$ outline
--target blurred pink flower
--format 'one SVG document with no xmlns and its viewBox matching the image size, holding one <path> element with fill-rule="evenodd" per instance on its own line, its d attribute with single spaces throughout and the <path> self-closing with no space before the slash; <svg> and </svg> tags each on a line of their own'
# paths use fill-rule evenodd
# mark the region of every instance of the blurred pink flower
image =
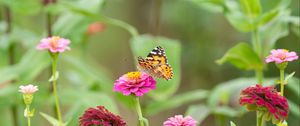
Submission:
<svg viewBox="0 0 300 126">
<path fill-rule="evenodd" d="M 35 47 L 40 50 L 48 49 L 50 52 L 55 53 L 60 52 L 64 52 L 66 50 L 70 50 L 70 47 L 68 45 L 70 44 L 70 40 L 58 37 L 59 36 L 52 36 L 54 37 L 50 37 L 42 39 L 38 45 Z"/>
<path fill-rule="evenodd" d="M 295 53 L 297 52 L 289 52 L 288 50 L 282 49 L 278 49 L 274 50 L 271 50 L 271 54 L 270 55 L 266 57 L 265 62 L 267 63 L 274 62 L 278 64 L 285 62 L 294 61 L 292 60 L 297 60 L 298 58 L 297 54 Z"/>
<path fill-rule="evenodd" d="M 25 86 L 21 85 L 19 88 L 21 89 L 18 91 L 24 94 L 32 94 L 36 92 L 37 90 L 38 92 L 38 87 L 30 84 L 31 85 L 27 85 Z"/>
<path fill-rule="evenodd" d="M 139 96 L 143 96 L 143 95 L 151 90 L 154 90 L 156 87 L 156 81 L 148 74 L 144 72 L 130 72 L 120 77 L 114 84 L 114 88 L 113 88 L 115 91 L 122 92 L 124 96 L 125 95 L 129 95 L 133 93 L 134 95 Z"/>
<path fill-rule="evenodd" d="M 126 122 L 121 119 L 121 117 L 110 112 L 103 106 L 97 106 L 97 108 L 90 108 L 86 110 L 83 116 L 81 116 L 79 120 L 80 126 L 125 126 L 126 124 Z"/>
<path fill-rule="evenodd" d="M 92 23 L 88 26 L 87 30 L 87 34 L 90 35 L 92 35 L 99 32 L 103 32 L 104 31 L 106 27 L 104 23 L 100 22 L 95 22 L 93 23 Z"/>
<path fill-rule="evenodd" d="M 182 115 L 176 115 L 173 117 L 168 118 L 168 120 L 164 122 L 164 124 L 162 125 L 167 126 L 196 126 L 197 122 L 198 121 L 196 121 L 190 116 L 183 117 Z"/>
<path fill-rule="evenodd" d="M 241 92 L 239 101 L 241 105 L 245 105 L 249 111 L 253 110 L 262 111 L 265 113 L 265 119 L 268 120 L 272 119 L 273 123 L 277 124 L 277 123 L 281 122 L 286 119 L 288 115 L 289 109 L 288 103 L 286 98 L 280 95 L 280 93 L 272 86 L 268 86 L 264 87 L 258 84 L 257 85 L 248 87 Z"/>
</svg>

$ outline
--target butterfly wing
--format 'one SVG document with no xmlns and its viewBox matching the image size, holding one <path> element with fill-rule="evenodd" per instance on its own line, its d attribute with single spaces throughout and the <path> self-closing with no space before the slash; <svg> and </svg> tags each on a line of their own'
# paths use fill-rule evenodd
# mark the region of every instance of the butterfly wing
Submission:
<svg viewBox="0 0 300 126">
<path fill-rule="evenodd" d="M 158 66 L 154 69 L 154 70 L 156 74 L 157 77 L 167 79 L 165 80 L 169 80 L 172 79 L 173 75 L 173 71 L 172 67 L 168 64 L 163 64 Z"/>
<path fill-rule="evenodd" d="M 138 57 L 139 69 L 143 71 L 145 71 L 152 75 L 157 77 L 166 79 L 168 80 L 172 78 L 173 74 L 173 72 L 171 66 L 168 64 L 164 49 L 162 47 L 158 46 L 159 47 L 154 48 L 147 56 L 145 59 L 141 57 Z"/>
</svg>

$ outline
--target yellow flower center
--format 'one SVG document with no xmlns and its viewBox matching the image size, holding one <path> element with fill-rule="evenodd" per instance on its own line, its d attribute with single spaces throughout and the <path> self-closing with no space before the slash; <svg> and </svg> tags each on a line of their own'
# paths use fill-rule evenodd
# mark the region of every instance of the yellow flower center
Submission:
<svg viewBox="0 0 300 126">
<path fill-rule="evenodd" d="M 128 72 L 127 75 L 128 78 L 132 80 L 136 80 L 140 78 L 141 76 L 141 72 Z"/>
<path fill-rule="evenodd" d="M 59 39 L 61 38 L 57 36 L 53 36 L 50 41 L 49 41 L 51 45 L 53 48 L 57 48 Z"/>
</svg>

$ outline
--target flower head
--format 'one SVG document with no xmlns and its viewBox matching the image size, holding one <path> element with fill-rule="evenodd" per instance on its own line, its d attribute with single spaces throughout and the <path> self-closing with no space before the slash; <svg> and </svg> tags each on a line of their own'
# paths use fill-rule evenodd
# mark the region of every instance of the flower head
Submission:
<svg viewBox="0 0 300 126">
<path fill-rule="evenodd" d="M 270 55 L 266 57 L 265 62 L 267 63 L 274 62 L 278 64 L 285 62 L 293 61 L 298 59 L 298 57 L 296 53 L 297 52 L 289 52 L 288 50 L 282 49 L 278 49 L 274 50 L 271 50 L 271 54 Z"/>
<path fill-rule="evenodd" d="M 130 72 L 120 77 L 114 84 L 114 90 L 123 93 L 123 95 L 128 95 L 133 94 L 137 96 L 141 96 L 150 91 L 156 88 L 156 81 L 148 74 L 144 72 Z"/>
<path fill-rule="evenodd" d="M 168 118 L 168 120 L 164 122 L 164 124 L 162 125 L 167 126 L 196 126 L 197 122 L 198 121 L 196 121 L 190 116 L 183 117 L 182 115 L 176 115 L 173 117 Z"/>
<path fill-rule="evenodd" d="M 19 91 L 20 92 L 24 94 L 32 94 L 36 92 L 37 90 L 38 92 L 38 87 L 30 84 L 25 86 L 22 85 L 18 88 L 20 88 Z"/>
<path fill-rule="evenodd" d="M 270 120 L 272 118 L 273 123 L 277 124 L 287 118 L 289 109 L 288 104 L 286 98 L 280 95 L 273 86 L 269 86 L 263 87 L 261 85 L 257 84 L 257 85 L 249 87 L 243 90 L 242 91 L 239 100 L 241 105 L 245 105 L 246 106 L 248 110 L 254 110 L 261 111 L 265 113 L 265 116 L 264 114 L 266 120 Z"/>
<path fill-rule="evenodd" d="M 101 32 L 105 30 L 105 26 L 104 23 L 100 22 L 95 22 L 93 23 L 88 26 L 87 33 L 88 35 L 92 35 L 96 33 Z"/>
<path fill-rule="evenodd" d="M 42 39 L 38 45 L 36 47 L 37 49 L 42 50 L 46 49 L 53 53 L 62 52 L 64 52 L 66 50 L 70 50 L 70 47 L 68 45 L 70 44 L 70 40 L 58 37 L 59 36 L 52 36 L 54 37 L 50 37 Z"/>
<path fill-rule="evenodd" d="M 105 126 L 125 126 L 126 124 L 126 122 L 121 119 L 122 118 L 117 115 L 115 115 L 103 107 L 105 106 L 97 106 L 97 108 L 91 108 L 87 109 L 82 117 L 80 117 L 80 126 L 92 126 L 96 125 Z"/>
</svg>

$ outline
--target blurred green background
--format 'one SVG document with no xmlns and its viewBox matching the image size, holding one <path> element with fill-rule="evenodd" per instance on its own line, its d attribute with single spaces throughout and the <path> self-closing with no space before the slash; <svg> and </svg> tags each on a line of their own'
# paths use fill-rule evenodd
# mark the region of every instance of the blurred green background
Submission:
<svg viewBox="0 0 300 126">
<path fill-rule="evenodd" d="M 207 104 L 206 98 L 213 95 L 211 91 L 216 90 L 216 86 L 233 79 L 243 77 L 254 77 L 254 71 L 242 71 L 227 63 L 221 66 L 216 63 L 230 48 L 241 42 L 251 42 L 251 34 L 240 31 L 233 27 L 224 15 L 218 0 L 102 0 L 58 0 L 57 4 L 43 6 L 39 0 L 22 1 L 18 0 L 1 0 L 1 22 L 0 27 L 1 33 L 0 48 L 0 125 L 7 126 L 13 125 L 13 115 L 11 110 L 12 106 L 17 106 L 18 120 L 18 126 L 24 125 L 23 106 L 21 94 L 17 92 L 18 85 L 32 83 L 38 85 L 40 89 L 34 100 L 34 106 L 38 112 L 44 112 L 52 115 L 53 99 L 49 91 L 50 85 L 47 81 L 50 76 L 49 72 L 50 58 L 46 52 L 39 52 L 34 49 L 40 39 L 47 36 L 46 29 L 47 13 L 52 15 L 53 34 L 72 40 L 71 51 L 61 54 L 58 71 L 60 71 L 59 86 L 65 120 L 71 119 L 70 125 L 77 125 L 77 119 L 86 108 L 104 104 L 110 110 L 119 114 L 131 126 L 136 125 L 135 113 L 130 99 L 112 91 L 113 82 L 120 76 L 136 69 L 136 57 L 140 55 L 144 57 L 153 47 L 160 45 L 166 48 L 166 53 L 171 65 L 175 64 L 175 79 L 170 82 L 159 80 L 159 87 L 158 91 L 142 98 L 143 108 L 149 108 L 149 112 L 145 112 L 151 126 L 160 126 L 167 118 L 177 114 L 185 114 L 191 105 Z M 206 110 L 213 110 L 206 107 L 196 111 L 206 117 L 201 125 L 206 126 L 229 125 L 230 119 L 240 126 L 255 126 L 255 112 L 240 114 L 238 99 L 239 90 L 232 90 L 234 95 L 220 94 L 226 105 L 232 108 L 216 114 L 207 115 Z M 283 48 L 300 53 L 299 28 L 299 0 L 291 0 L 287 10 L 291 11 L 291 15 L 297 17 L 295 21 L 296 26 L 290 22 L 286 29 L 288 33 L 277 40 L 274 48 Z M 295 103 L 294 115 L 290 113 L 289 122 L 290 126 L 299 125 L 299 106 L 300 102 L 299 89 L 299 79 L 294 80 L 297 96 L 288 88 L 285 94 Z M 92 35 L 87 35 L 86 30 L 89 24 L 100 21 L 105 26 L 104 30 Z M 194 99 L 182 98 L 183 101 L 170 102 L 178 105 L 168 105 L 168 100 L 175 100 L 171 98 L 184 93 L 198 90 Z M 7 27 L 5 20 L 5 7 L 10 8 L 12 19 L 12 30 L 8 35 L 4 32 Z M 115 19 L 129 24 L 135 28 L 139 34 L 148 34 L 135 38 L 125 29 Z M 288 64 L 287 73 L 296 72 L 295 77 L 300 78 L 300 60 Z M 266 78 L 278 77 L 279 73 L 274 64 L 270 64 L 264 72 Z M 267 1 L 263 0 L 261 4 L 265 13 L 278 4 L 280 0 Z M 49 125 L 37 112 L 33 120 L 33 125 Z M 9 66 L 8 60 L 10 56 L 12 45 L 14 49 L 15 61 L 14 65 Z M 247 85 L 255 84 L 257 82 L 239 80 Z M 221 99 L 216 105 L 224 104 Z M 138 43 L 146 42 L 148 46 Z M 91 13 L 101 18 L 96 18 Z M 165 86 L 169 84 L 177 86 Z M 211 107 L 208 100 L 208 107 Z M 225 0 L 238 2 L 234 0 Z"/>
</svg>

